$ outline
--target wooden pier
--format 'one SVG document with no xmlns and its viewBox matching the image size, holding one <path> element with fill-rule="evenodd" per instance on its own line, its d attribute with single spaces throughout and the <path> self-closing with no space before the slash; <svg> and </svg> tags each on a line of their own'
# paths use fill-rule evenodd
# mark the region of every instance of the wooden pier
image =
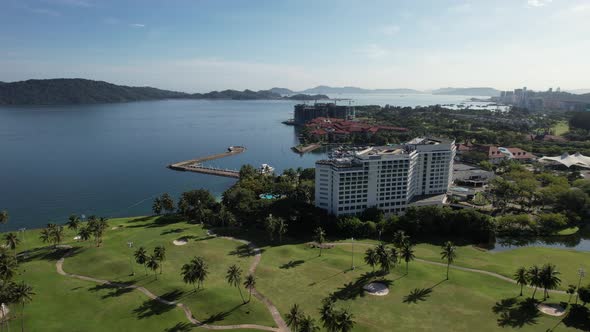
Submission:
<svg viewBox="0 0 590 332">
<path fill-rule="evenodd" d="M 231 156 L 242 153 L 246 150 L 244 147 L 238 146 L 229 147 L 227 152 L 207 156 L 195 159 L 180 162 L 168 165 L 168 168 L 179 171 L 187 171 L 200 173 L 235 178 L 239 178 L 239 171 L 219 168 L 207 166 L 202 165 L 203 162 L 213 160 L 219 159 Z"/>
</svg>

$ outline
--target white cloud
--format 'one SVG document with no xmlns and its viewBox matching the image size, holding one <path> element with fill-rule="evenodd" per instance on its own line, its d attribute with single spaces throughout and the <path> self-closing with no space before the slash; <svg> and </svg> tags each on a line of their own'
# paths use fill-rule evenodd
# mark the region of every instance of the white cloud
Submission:
<svg viewBox="0 0 590 332">
<path fill-rule="evenodd" d="M 472 9 L 472 5 L 469 3 L 463 3 L 461 4 L 455 5 L 450 7 L 449 10 L 450 12 L 459 13 L 466 13 L 471 11 Z"/>
<path fill-rule="evenodd" d="M 112 25 L 116 25 L 121 23 L 120 19 L 119 19 L 112 17 L 107 17 L 102 20 L 102 22 L 105 24 Z"/>
<path fill-rule="evenodd" d="M 590 3 L 582 3 L 575 5 L 570 8 L 570 11 L 577 13 L 589 12 L 590 10 Z"/>
<path fill-rule="evenodd" d="M 386 25 L 381 28 L 381 32 L 384 34 L 389 36 L 397 34 L 401 29 L 399 26 L 395 25 Z"/>
<path fill-rule="evenodd" d="M 44 8 L 37 8 L 27 7 L 26 9 L 31 12 L 42 15 L 57 17 L 57 16 L 61 16 L 61 13 L 55 10 Z"/>
<path fill-rule="evenodd" d="M 143 28 L 147 26 L 145 24 L 133 23 L 134 24 L 129 24 L 129 26 L 136 28 Z"/>
<path fill-rule="evenodd" d="M 86 0 L 45 0 L 45 2 L 54 4 L 70 6 L 79 7 L 92 7 L 95 5 L 91 2 Z"/>
<path fill-rule="evenodd" d="M 553 1 L 551 0 L 527 0 L 527 5 L 530 7 L 543 7 L 551 3 Z"/>
<path fill-rule="evenodd" d="M 367 57 L 371 59 L 374 59 L 381 58 L 389 54 L 390 52 L 386 49 L 379 45 L 375 44 L 370 44 L 365 47 L 358 50 L 359 53 L 363 54 Z"/>
</svg>

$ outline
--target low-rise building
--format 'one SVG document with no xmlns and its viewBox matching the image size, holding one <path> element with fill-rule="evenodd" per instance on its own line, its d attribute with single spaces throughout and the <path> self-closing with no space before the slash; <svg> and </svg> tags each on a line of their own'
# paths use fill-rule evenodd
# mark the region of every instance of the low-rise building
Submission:
<svg viewBox="0 0 590 332">
<path fill-rule="evenodd" d="M 366 138 L 369 138 L 376 133 L 385 131 L 408 132 L 407 128 L 377 125 L 354 121 L 339 119 L 320 117 L 309 121 L 306 125 L 310 135 L 321 141 L 338 142 L 348 140 L 352 134 L 362 135 Z"/>
<path fill-rule="evenodd" d="M 489 181 L 495 177 L 495 173 L 491 171 L 487 171 L 477 167 L 460 163 L 454 163 L 453 170 L 453 180 L 455 184 L 463 186 L 477 187 L 481 187 L 489 183 Z"/>
<path fill-rule="evenodd" d="M 395 146 L 372 147 L 354 153 L 351 157 L 316 161 L 316 180 L 315 193 L 316 205 L 335 215 L 345 215 L 358 214 L 370 207 L 377 207 L 387 214 L 404 212 L 408 206 L 443 204 L 446 198 L 446 193 L 452 181 L 452 167 L 455 154 L 455 145 L 453 140 L 433 138 L 416 138 L 409 142 Z"/>
<path fill-rule="evenodd" d="M 498 164 L 506 160 L 512 160 L 520 162 L 531 162 L 537 159 L 536 156 L 522 149 L 514 147 L 500 147 L 492 145 L 486 145 L 474 144 L 467 142 L 466 144 L 457 144 L 457 159 L 469 162 L 473 162 L 474 157 L 473 153 L 482 154 L 483 158 L 487 158 L 488 161 L 493 164 Z"/>
</svg>

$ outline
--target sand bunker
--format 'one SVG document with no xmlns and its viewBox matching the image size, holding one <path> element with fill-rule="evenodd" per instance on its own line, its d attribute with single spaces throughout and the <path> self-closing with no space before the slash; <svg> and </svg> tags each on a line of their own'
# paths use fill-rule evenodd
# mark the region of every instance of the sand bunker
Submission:
<svg viewBox="0 0 590 332">
<path fill-rule="evenodd" d="M 81 238 L 81 236 L 76 236 L 72 239 L 76 240 L 80 240 Z"/>
<path fill-rule="evenodd" d="M 123 227 L 119 226 L 115 226 L 110 229 L 112 230 L 116 230 Z"/>
<path fill-rule="evenodd" d="M 389 292 L 387 285 L 377 282 L 373 282 L 364 286 L 363 289 L 369 293 L 367 294 L 378 296 L 384 296 L 388 294 Z"/>
<path fill-rule="evenodd" d="M 566 309 L 557 304 L 540 304 L 538 305 L 537 306 L 538 310 L 545 314 L 553 316 L 560 316 L 564 315 Z"/>
<path fill-rule="evenodd" d="M 183 238 L 179 238 L 181 239 L 174 240 L 173 243 L 174 245 L 179 246 L 186 245 L 188 243 L 187 239 Z"/>
</svg>

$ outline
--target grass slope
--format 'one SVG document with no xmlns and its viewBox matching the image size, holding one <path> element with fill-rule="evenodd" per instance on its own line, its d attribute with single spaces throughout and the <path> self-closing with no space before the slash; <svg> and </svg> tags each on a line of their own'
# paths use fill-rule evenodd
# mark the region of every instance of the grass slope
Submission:
<svg viewBox="0 0 590 332">
<path fill-rule="evenodd" d="M 356 322 L 355 331 L 384 331 L 388 330 L 413 331 L 495 331 L 499 330 L 542 331 L 558 326 L 554 331 L 574 331 L 560 323 L 560 319 L 543 315 L 533 308 L 522 304 L 518 286 L 490 276 L 451 269 L 451 280 L 444 280 L 445 268 L 412 261 L 407 277 L 403 266 L 394 268 L 391 274 L 376 278 L 361 259 L 367 246 L 360 243 L 355 246 L 355 271 L 350 271 L 352 248 L 347 243 L 325 250 L 320 258 L 317 250 L 299 242 L 281 245 L 268 243 L 259 233 L 241 234 L 262 246 L 262 258 L 256 272 L 257 288 L 273 302 L 284 316 L 295 302 L 307 313 L 319 321 L 318 309 L 323 298 L 334 292 L 339 299 L 336 306 L 350 309 Z M 237 289 L 228 286 L 224 279 L 226 268 L 233 263 L 239 265 L 245 275 L 253 258 L 245 246 L 235 241 L 207 236 L 202 227 L 164 218 L 142 217 L 109 220 L 110 227 L 124 226 L 106 231 L 103 247 L 97 248 L 90 242 L 73 242 L 74 231 L 66 230 L 69 244 L 79 247 L 75 254 L 65 260 L 64 268 L 66 272 L 141 285 L 158 295 L 187 304 L 197 319 L 220 325 L 247 323 L 274 326 L 274 321 L 263 304 L 253 298 L 251 303 L 242 306 Z M 121 290 L 58 275 L 54 263 L 62 256 L 38 241 L 39 230 L 26 231 L 18 250 L 38 248 L 21 266 L 19 278 L 32 285 L 37 294 L 25 310 L 28 330 L 67 331 L 187 331 L 198 328 L 189 325 L 182 311 L 153 301 L 137 291 Z M 483 252 L 470 246 L 458 247 L 457 265 L 483 269 L 509 276 L 521 265 L 556 263 L 562 274 L 562 289 L 574 281 L 577 268 L 590 262 L 590 253 L 548 248 L 525 248 L 499 253 Z M 165 245 L 168 257 L 157 280 L 152 272 L 145 273 L 143 267 L 133 263 L 135 276 L 130 277 L 132 249 L 127 248 L 127 241 L 134 241 L 134 247 L 144 246 L 150 253 L 156 245 Z M 203 290 L 195 292 L 181 281 L 180 267 L 196 255 L 204 257 L 210 272 Z M 361 287 L 373 279 L 381 279 L 390 285 L 390 294 L 384 297 L 365 295 Z M 421 244 L 416 247 L 416 257 L 440 262 L 439 246 Z M 185 236 L 190 242 L 184 246 L 174 246 L 171 241 Z M 550 302 L 567 301 L 566 295 L 551 295 Z M 11 308 L 18 318 L 21 309 Z M 525 297 L 532 291 L 525 289 Z"/>
<path fill-rule="evenodd" d="M 65 260 L 64 267 L 65 272 L 125 283 L 132 283 L 143 286 L 152 292 L 167 299 L 181 302 L 189 306 L 195 318 L 216 325 L 225 325 L 247 323 L 274 326 L 274 321 L 265 306 L 253 297 L 250 303 L 243 305 L 237 289 L 228 285 L 224 278 L 227 267 L 232 264 L 240 266 L 245 277 L 252 259 L 241 243 L 225 239 L 208 237 L 201 226 L 184 223 L 158 223 L 156 218 L 125 218 L 109 220 L 109 227 L 125 226 L 114 230 L 109 228 L 105 235 L 102 247 L 96 248 L 92 242 L 73 242 L 74 232 L 66 229 L 66 243 L 76 247 L 76 253 Z M 37 294 L 31 304 L 25 308 L 31 326 L 43 326 L 44 331 L 61 330 L 86 330 L 83 325 L 96 321 L 96 317 L 105 317 L 95 329 L 99 331 L 109 330 L 180 331 L 192 329 L 182 311 L 172 306 L 166 306 L 151 300 L 140 292 L 107 287 L 57 274 L 55 264 L 63 253 L 54 251 L 38 240 L 39 229 L 25 233 L 23 248 L 40 248 L 21 265 L 22 278 L 33 286 Z M 165 245 L 167 258 L 164 262 L 162 275 L 158 273 L 158 281 L 150 270 L 146 276 L 143 267 L 133 263 L 134 277 L 130 276 L 132 251 L 141 245 L 150 253 L 156 245 Z M 194 292 L 192 286 L 184 284 L 180 272 L 181 266 L 195 256 L 202 256 L 209 265 L 209 275 L 202 290 Z M 189 243 L 184 246 L 174 246 L 171 241 L 180 237 L 188 237 Z M 127 248 L 127 241 L 134 241 L 134 249 Z M 242 288 L 243 295 L 247 298 L 248 292 Z M 43 323 L 48 319 L 52 324 Z"/>
<path fill-rule="evenodd" d="M 354 315 L 357 325 L 354 331 L 384 331 L 388 330 L 409 331 L 496 331 L 500 329 L 526 331 L 543 331 L 558 324 L 560 319 L 542 315 L 535 310 L 517 304 L 522 298 L 518 298 L 519 290 L 517 286 L 489 276 L 474 273 L 451 270 L 450 280 L 445 280 L 445 268 L 417 262 L 410 263 L 409 275 L 405 275 L 405 267 L 396 267 L 391 274 L 383 277 L 384 282 L 390 283 L 390 294 L 381 298 L 363 294 L 361 287 L 373 278 L 366 278 L 372 269 L 362 263 L 363 248 L 355 248 L 356 270 L 350 271 L 351 247 L 340 246 L 327 250 L 318 258 L 318 249 L 311 249 L 304 245 L 285 245 L 274 247 L 266 247 L 261 264 L 258 269 L 259 289 L 269 295 L 284 315 L 295 302 L 319 321 L 318 311 L 321 299 L 335 292 L 341 300 L 336 303 L 338 307 L 349 308 Z M 567 300 L 566 296 L 552 295 L 551 301 Z M 574 330 L 561 325 L 556 331 Z M 525 295 L 530 294 L 530 290 L 525 290 Z"/>
<path fill-rule="evenodd" d="M 577 272 L 580 267 L 590 270 L 590 252 L 585 252 L 563 249 L 532 247 L 526 247 L 500 252 L 489 252 L 474 248 L 473 246 L 460 246 L 458 249 L 458 255 L 454 265 L 487 270 L 511 277 L 520 266 L 529 267 L 534 264 L 541 266 L 546 263 L 551 263 L 556 265 L 560 273 L 561 283 L 560 289 L 567 289 L 568 284 L 577 284 L 578 280 L 578 276 Z M 425 259 L 436 261 L 440 261 L 440 247 L 428 244 L 419 244 L 416 249 L 416 256 Z"/>
</svg>

